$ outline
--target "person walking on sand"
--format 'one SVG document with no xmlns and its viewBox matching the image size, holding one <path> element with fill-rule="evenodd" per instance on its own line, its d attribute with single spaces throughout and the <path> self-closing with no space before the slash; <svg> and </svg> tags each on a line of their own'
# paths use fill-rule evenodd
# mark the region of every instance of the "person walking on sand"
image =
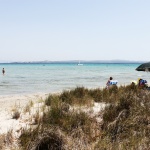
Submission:
<svg viewBox="0 0 150 150">
<path fill-rule="evenodd" d="M 3 76 L 5 73 L 5 69 L 3 67 L 2 72 Z"/>
</svg>

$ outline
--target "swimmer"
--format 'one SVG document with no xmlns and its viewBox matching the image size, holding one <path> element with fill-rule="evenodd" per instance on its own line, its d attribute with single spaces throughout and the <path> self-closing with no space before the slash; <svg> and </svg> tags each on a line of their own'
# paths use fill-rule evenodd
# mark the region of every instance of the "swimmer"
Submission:
<svg viewBox="0 0 150 150">
<path fill-rule="evenodd" d="M 2 72 L 4 76 L 5 72 L 4 68 L 3 67 Z"/>
</svg>

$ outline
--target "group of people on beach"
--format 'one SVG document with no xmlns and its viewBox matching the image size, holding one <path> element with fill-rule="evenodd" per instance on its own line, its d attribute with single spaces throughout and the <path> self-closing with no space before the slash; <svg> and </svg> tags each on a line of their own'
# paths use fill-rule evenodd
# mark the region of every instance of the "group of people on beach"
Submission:
<svg viewBox="0 0 150 150">
<path fill-rule="evenodd" d="M 145 88 L 149 90 L 150 90 L 150 86 L 149 88 L 147 80 L 140 78 L 139 77 L 137 81 L 133 81 L 130 83 L 136 85 L 141 88 Z"/>
<path fill-rule="evenodd" d="M 139 78 L 138 81 L 133 81 L 130 83 L 138 86 L 138 87 L 150 89 L 150 87 L 148 87 L 147 81 L 143 79 Z M 113 79 L 114 78 L 110 77 L 106 84 L 106 88 L 109 89 L 111 87 L 113 86 L 111 85 L 117 85 L 118 81 L 117 80 L 113 80 Z"/>
</svg>

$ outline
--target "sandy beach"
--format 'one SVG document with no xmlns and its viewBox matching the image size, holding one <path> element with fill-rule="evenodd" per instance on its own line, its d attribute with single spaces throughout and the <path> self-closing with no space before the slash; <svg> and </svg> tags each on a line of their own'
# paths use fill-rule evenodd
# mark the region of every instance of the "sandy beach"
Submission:
<svg viewBox="0 0 150 150">
<path fill-rule="evenodd" d="M 48 97 L 48 93 L 36 93 L 32 94 L 24 94 L 18 95 L 20 94 L 16 95 L 3 95 L 5 96 L 0 95 L 0 102 L 1 104 L 0 111 L 9 109 L 13 106 L 16 105 L 20 105 L 20 107 L 24 107 L 29 101 L 34 101 L 34 102 L 40 99 L 42 99 L 46 98 L 47 95 Z"/>
<path fill-rule="evenodd" d="M 12 129 L 21 127 L 21 123 L 20 120 L 12 119 L 12 112 L 15 107 L 19 109 L 22 109 L 22 111 L 31 100 L 34 104 L 35 103 L 42 99 L 43 100 L 49 95 L 46 93 L 36 93 L 34 94 L 17 95 L 10 95 L 4 96 L 0 96 L 0 105 L 1 103 L 0 112 L 0 121 L 1 119 L 0 128 L 0 134 L 6 133 L 10 130 Z"/>
</svg>

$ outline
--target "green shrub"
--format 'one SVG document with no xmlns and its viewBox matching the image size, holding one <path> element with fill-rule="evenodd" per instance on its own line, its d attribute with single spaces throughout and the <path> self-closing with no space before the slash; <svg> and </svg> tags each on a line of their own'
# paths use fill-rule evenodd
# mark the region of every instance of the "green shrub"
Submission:
<svg viewBox="0 0 150 150">
<path fill-rule="evenodd" d="M 79 98 L 84 98 L 88 93 L 88 89 L 87 89 L 83 87 L 76 87 L 75 89 L 70 91 L 70 92 L 74 97 Z"/>
<path fill-rule="evenodd" d="M 69 104 L 73 104 L 72 103 L 73 96 L 70 91 L 63 91 L 60 96 L 59 98 L 63 101 L 61 102 L 65 102 Z"/>
<path fill-rule="evenodd" d="M 19 138 L 19 142 L 23 150 L 27 150 L 29 145 L 33 140 L 34 142 L 35 137 L 37 137 L 38 133 L 38 128 L 37 128 L 33 130 L 29 129 L 30 130 L 23 130 L 21 136 Z"/>
<path fill-rule="evenodd" d="M 52 95 L 50 94 L 45 100 L 45 105 L 49 106 L 54 102 L 56 102 L 54 101 L 59 99 L 59 96 L 57 95 Z"/>
<path fill-rule="evenodd" d="M 20 137 L 20 144 L 23 150 L 32 150 L 30 149 L 39 150 L 50 150 L 52 149 L 57 150 L 61 150 L 59 149 L 63 150 L 64 149 L 63 147 L 65 146 L 63 146 L 65 142 L 64 143 L 63 137 L 58 130 L 58 129 L 51 127 L 47 128 L 42 126 L 41 127 L 37 127 L 37 128 L 31 131 L 32 130 L 25 130 L 23 134 Z"/>
<path fill-rule="evenodd" d="M 103 100 L 103 94 L 101 89 L 98 88 L 96 89 L 89 90 L 89 94 L 93 99 L 95 102 L 102 102 Z"/>
<path fill-rule="evenodd" d="M 61 101 L 67 103 L 71 105 L 86 105 L 86 104 L 88 105 L 92 103 L 93 101 L 92 102 L 91 97 L 89 93 L 88 94 L 88 89 L 86 89 L 83 87 L 78 87 L 70 91 L 65 91 L 61 94 L 59 98 L 60 98 Z"/>
<path fill-rule="evenodd" d="M 107 122 L 111 122 L 117 117 L 118 113 L 118 110 L 117 112 L 116 106 L 111 104 L 112 105 L 110 105 L 106 107 L 104 112 L 103 117 L 104 122 L 109 123 Z"/>
</svg>

